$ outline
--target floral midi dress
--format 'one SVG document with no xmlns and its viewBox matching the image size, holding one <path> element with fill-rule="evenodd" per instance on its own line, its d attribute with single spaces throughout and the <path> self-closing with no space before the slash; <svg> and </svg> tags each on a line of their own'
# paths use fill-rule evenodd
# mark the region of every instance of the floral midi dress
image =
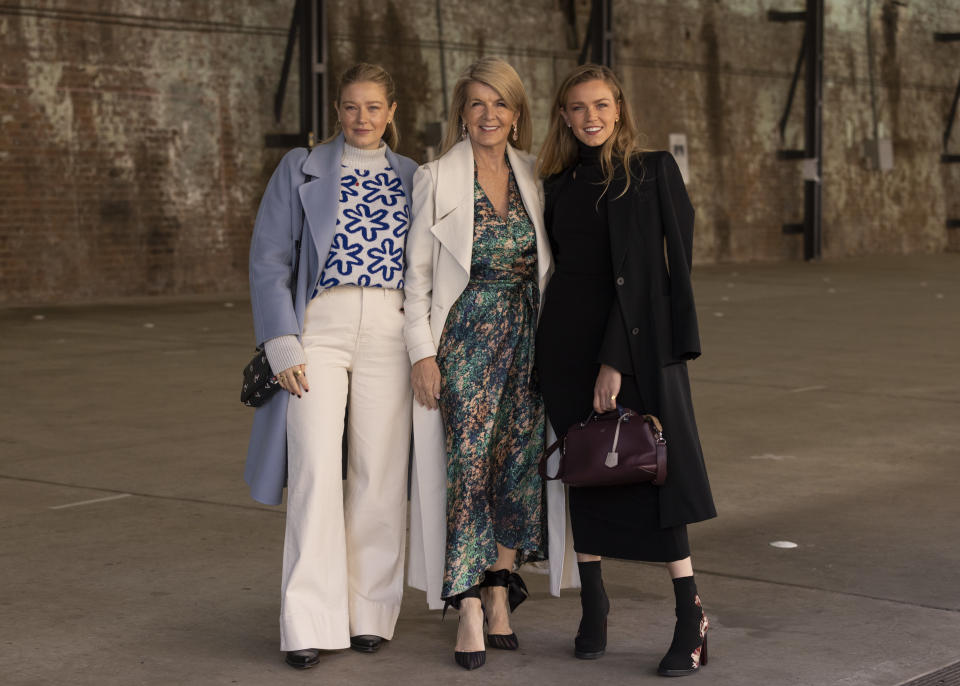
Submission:
<svg viewBox="0 0 960 686">
<path fill-rule="evenodd" d="M 536 235 L 511 172 L 509 178 L 509 207 L 506 221 L 497 214 L 474 175 L 474 233 L 470 282 L 448 314 L 436 356 L 441 373 L 440 408 L 444 424 L 447 459 L 447 520 L 445 568 L 441 596 L 447 599 L 479 583 L 498 557 L 496 543 L 518 550 L 518 562 L 544 559 L 545 524 L 543 490 L 537 467 L 544 446 L 545 416 L 542 400 L 533 376 L 534 344 L 539 302 Z"/>
</svg>

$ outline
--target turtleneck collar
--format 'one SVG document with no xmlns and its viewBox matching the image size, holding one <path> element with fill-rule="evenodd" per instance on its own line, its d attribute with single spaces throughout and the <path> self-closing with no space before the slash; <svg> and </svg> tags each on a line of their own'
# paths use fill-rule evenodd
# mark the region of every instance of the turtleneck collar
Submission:
<svg viewBox="0 0 960 686">
<path fill-rule="evenodd" d="M 385 161 L 386 144 L 381 140 L 379 147 L 371 150 L 367 150 L 355 147 L 345 142 L 343 154 L 341 160 L 345 164 L 352 169 L 369 169 Z"/>
<path fill-rule="evenodd" d="M 592 166 L 600 164 L 600 154 L 602 149 L 602 145 L 598 146 L 590 146 L 577 139 L 578 153 L 578 163 L 584 166 Z"/>
</svg>

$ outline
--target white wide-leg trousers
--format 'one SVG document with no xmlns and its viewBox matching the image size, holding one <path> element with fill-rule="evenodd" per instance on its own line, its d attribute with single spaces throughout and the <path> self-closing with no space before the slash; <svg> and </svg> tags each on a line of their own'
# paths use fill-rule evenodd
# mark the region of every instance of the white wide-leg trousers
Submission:
<svg viewBox="0 0 960 686">
<path fill-rule="evenodd" d="M 307 305 L 302 339 L 307 358 L 306 375 L 311 389 L 300 398 L 290 395 L 287 423 L 288 459 L 287 511 L 282 573 L 281 650 L 349 648 L 349 636 L 368 634 L 392 638 L 402 599 L 407 476 L 411 421 L 410 363 L 403 341 L 403 291 L 342 285 L 322 292 Z M 348 464 L 346 481 L 342 480 L 342 442 L 345 409 L 348 403 Z"/>
</svg>

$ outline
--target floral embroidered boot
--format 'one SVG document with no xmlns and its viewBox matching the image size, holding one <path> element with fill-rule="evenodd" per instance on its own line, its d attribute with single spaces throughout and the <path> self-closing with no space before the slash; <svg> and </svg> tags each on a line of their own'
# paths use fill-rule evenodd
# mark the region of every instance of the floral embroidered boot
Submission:
<svg viewBox="0 0 960 686">
<path fill-rule="evenodd" d="M 673 579 L 676 602 L 676 623 L 672 642 L 668 651 L 660 663 L 657 671 L 660 676 L 683 676 L 695 673 L 703 665 L 707 665 L 707 631 L 710 623 L 702 610 L 701 602 L 697 592 L 693 576 Z"/>
</svg>

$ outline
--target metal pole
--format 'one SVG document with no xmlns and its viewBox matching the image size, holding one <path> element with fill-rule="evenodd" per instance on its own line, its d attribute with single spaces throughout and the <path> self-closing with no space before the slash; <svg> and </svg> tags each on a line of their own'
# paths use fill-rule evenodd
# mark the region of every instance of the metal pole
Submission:
<svg viewBox="0 0 960 686">
<path fill-rule="evenodd" d="M 438 35 L 439 56 L 442 97 L 442 121 L 446 122 L 448 114 L 447 84 L 445 54 L 444 44 L 443 42 L 444 36 L 442 20 L 441 0 L 436 0 L 436 19 Z"/>
<path fill-rule="evenodd" d="M 805 116 L 805 158 L 812 160 L 813 172 L 805 178 L 804 208 L 804 259 L 809 260 L 819 260 L 822 255 L 822 107 L 824 6 L 823 0 L 806 0 L 806 26 L 805 37 L 806 43 Z"/>
<path fill-rule="evenodd" d="M 612 0 L 603 0 L 602 37 L 602 64 L 611 68 L 614 66 L 612 17 L 613 13 Z"/>
<path fill-rule="evenodd" d="M 317 139 L 323 139 L 328 135 L 329 131 L 328 123 L 329 115 L 328 80 L 329 79 L 328 66 L 327 13 L 325 0 L 313 0 L 315 4 L 315 25 L 315 60 L 313 71 L 316 113 L 314 119 L 316 125 Z"/>
<path fill-rule="evenodd" d="M 300 90 L 300 133 L 308 142 L 312 137 L 315 130 L 313 112 L 313 69 L 312 48 L 313 44 L 312 17 L 313 0 L 304 0 L 298 4 L 300 12 L 299 16 L 300 64 L 299 68 Z"/>
</svg>

